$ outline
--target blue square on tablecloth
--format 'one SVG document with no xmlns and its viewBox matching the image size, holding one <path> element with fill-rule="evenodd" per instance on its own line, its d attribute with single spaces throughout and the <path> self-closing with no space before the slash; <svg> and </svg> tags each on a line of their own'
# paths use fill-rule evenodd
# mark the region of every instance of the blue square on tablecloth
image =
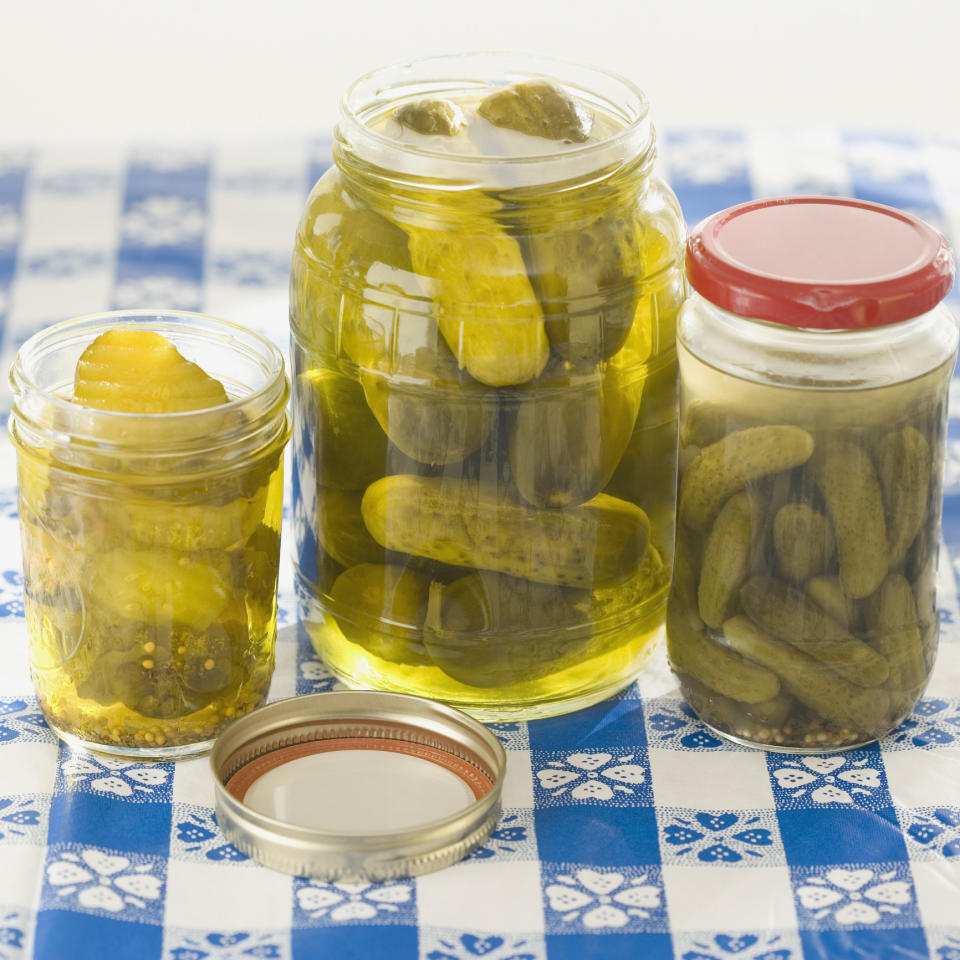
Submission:
<svg viewBox="0 0 960 960">
<path fill-rule="evenodd" d="M 564 716 L 529 722 L 529 731 L 531 750 L 572 750 L 615 746 L 646 747 L 646 737 L 643 710 L 641 701 L 631 698 L 618 697 Z"/>
<path fill-rule="evenodd" d="M 777 753 L 767 753 L 766 758 L 775 804 L 778 810 L 805 809 L 849 809 L 855 807 L 872 809 L 889 807 L 892 803 L 879 745 L 873 744 L 864 748 L 843 753 L 820 756 L 793 756 Z"/>
<path fill-rule="evenodd" d="M 960 742 L 960 698 L 924 698 L 915 707 L 911 715 L 883 741 L 882 747 L 885 752 L 922 749 L 933 750 L 944 747 L 956 747 Z"/>
<path fill-rule="evenodd" d="M 899 929 L 865 930 L 836 930 L 824 931 L 802 930 L 800 934 L 805 960 L 879 960 L 920 960 L 929 956 L 926 938 L 923 929 L 916 927 Z M 936 960 L 947 960 L 945 955 Z"/>
<path fill-rule="evenodd" d="M 775 811 L 767 809 L 743 810 L 702 810 L 661 806 L 657 808 L 663 862 L 681 865 L 713 864 L 743 867 L 764 866 L 786 863 Z"/>
<path fill-rule="evenodd" d="M 146 806 L 113 797 L 73 791 L 56 794 L 52 800 L 50 815 L 49 843 L 54 844 L 68 841 L 145 854 L 166 856 L 169 849 L 171 822 L 171 804 L 157 803 Z"/>
<path fill-rule="evenodd" d="M 645 933 L 623 934 L 613 932 L 603 935 L 598 932 L 575 934 L 550 934 L 546 935 L 547 953 L 550 960 L 627 960 L 673 960 L 674 954 L 670 933 Z"/>
<path fill-rule="evenodd" d="M 533 777 L 535 806 L 601 804 L 607 807 L 653 805 L 653 797 L 649 759 L 645 749 L 628 745 L 617 748 L 558 751 L 531 751 L 530 760 Z"/>
<path fill-rule="evenodd" d="M 314 648 L 305 624 L 299 618 L 296 625 L 296 694 L 300 695 L 331 691 L 338 682 Z"/>
<path fill-rule="evenodd" d="M 45 910 L 38 914 L 35 934 L 34 955 L 39 960 L 115 960 L 153 960 L 161 955 L 163 936 L 163 927 L 61 910 Z"/>
<path fill-rule="evenodd" d="M 826 865 L 848 863 L 866 863 L 907 860 L 908 856 L 895 809 L 892 807 L 866 810 L 853 807 L 778 811 L 779 826 L 787 862 L 792 865 Z"/>
<path fill-rule="evenodd" d="M 0 749 L 4 744 L 11 743 L 37 742 L 52 743 L 58 739 L 46 723 L 35 697 L 13 697 L 11 698 L 0 698 Z"/>
<path fill-rule="evenodd" d="M 647 746 L 682 751 L 690 750 L 705 751 L 736 751 L 741 752 L 750 749 L 720 738 L 710 731 L 696 715 L 692 708 L 681 699 L 674 697 L 646 699 L 645 707 Z"/>
<path fill-rule="evenodd" d="M 609 807 L 596 806 L 561 806 L 535 809 L 534 818 L 539 856 L 543 861 L 614 865 L 659 864 L 661 859 L 656 816 L 653 807 Z"/>
<path fill-rule="evenodd" d="M 371 926 L 343 925 L 337 927 L 293 928 L 291 935 L 292 960 L 319 960 L 323 958 L 335 958 L 339 960 L 371 960 L 382 957 L 403 960 L 417 957 L 418 933 L 416 926 Z"/>
</svg>

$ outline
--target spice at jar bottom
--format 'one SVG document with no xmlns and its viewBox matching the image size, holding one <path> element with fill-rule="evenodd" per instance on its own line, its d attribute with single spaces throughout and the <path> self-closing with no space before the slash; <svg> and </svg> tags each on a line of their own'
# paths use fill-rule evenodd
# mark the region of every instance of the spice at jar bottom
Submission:
<svg viewBox="0 0 960 960">
<path fill-rule="evenodd" d="M 273 670 L 282 488 L 282 453 L 288 432 L 284 406 L 287 394 L 282 357 L 270 344 L 232 324 L 188 314 L 104 314 L 44 330 L 25 345 L 10 376 L 17 396 L 9 431 L 17 449 L 25 605 L 33 679 L 44 715 L 59 734 L 102 750 L 145 757 L 175 757 L 205 750 L 223 725 L 263 701 Z M 63 370 L 78 353 L 72 382 L 54 382 L 49 371 Z"/>
<path fill-rule="evenodd" d="M 668 655 L 685 697 L 705 723 L 738 741 L 784 750 L 824 752 L 865 744 L 890 732 L 910 713 L 929 679 L 937 648 L 936 578 L 948 384 L 957 353 L 957 320 L 939 304 L 952 283 L 953 264 L 945 239 L 916 218 L 876 205 L 823 197 L 749 203 L 715 215 L 696 228 L 688 244 L 687 274 L 696 292 L 681 312 L 677 334 L 681 376 L 680 471 L 676 558 L 667 616 Z"/>
</svg>

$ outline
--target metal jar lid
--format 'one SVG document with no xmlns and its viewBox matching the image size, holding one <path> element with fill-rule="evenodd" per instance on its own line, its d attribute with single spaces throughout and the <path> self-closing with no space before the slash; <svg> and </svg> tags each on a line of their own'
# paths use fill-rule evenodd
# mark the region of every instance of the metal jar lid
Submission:
<svg viewBox="0 0 960 960">
<path fill-rule="evenodd" d="M 366 691 L 344 691 L 301 696 L 274 702 L 232 723 L 217 740 L 211 753 L 217 820 L 226 837 L 243 853 L 280 872 L 325 879 L 378 881 L 426 873 L 456 863 L 486 841 L 499 818 L 506 754 L 496 737 L 479 722 L 453 708 L 411 695 Z"/>
</svg>

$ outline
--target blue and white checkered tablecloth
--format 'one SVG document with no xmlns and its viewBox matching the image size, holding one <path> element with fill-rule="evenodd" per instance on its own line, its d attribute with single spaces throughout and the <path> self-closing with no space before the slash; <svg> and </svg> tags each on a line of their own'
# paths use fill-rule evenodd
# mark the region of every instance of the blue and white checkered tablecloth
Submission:
<svg viewBox="0 0 960 960">
<path fill-rule="evenodd" d="M 281 960 L 390 956 L 398 960 L 582 960 L 587 957 L 701 960 L 794 960 L 820 958 L 960 958 L 960 621 L 954 557 L 960 558 L 960 417 L 951 421 L 940 589 L 942 648 L 930 686 L 912 719 L 881 744 L 842 755 L 798 758 L 741 749 L 716 739 L 684 708 L 661 654 L 635 687 L 613 700 L 562 719 L 495 726 L 510 755 L 503 819 L 487 846 L 453 869 L 382 885 L 317 883 L 272 872 L 249 861 L 224 840 L 215 823 L 206 760 L 148 765 L 71 752 L 56 740 L 41 718 L 28 678 L 12 450 L 0 444 L 0 959 Z M 109 308 L 167 305 L 225 315 L 286 342 L 286 281 L 293 232 L 307 191 L 328 162 L 325 144 L 246 145 L 207 150 L 0 152 L 0 318 L 4 369 L 28 334 L 53 321 Z M 831 130 L 697 131 L 663 137 L 663 168 L 691 221 L 752 196 L 796 191 L 851 194 L 911 209 L 960 241 L 960 141 L 851 134 Z M 326 690 L 333 684 L 297 625 L 287 559 L 282 572 L 278 667 L 271 697 Z"/>
</svg>

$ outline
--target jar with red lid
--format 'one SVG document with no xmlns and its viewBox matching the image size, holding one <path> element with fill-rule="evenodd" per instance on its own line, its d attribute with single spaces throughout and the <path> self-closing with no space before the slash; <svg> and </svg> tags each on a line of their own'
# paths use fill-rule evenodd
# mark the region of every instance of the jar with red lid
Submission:
<svg viewBox="0 0 960 960">
<path fill-rule="evenodd" d="M 694 292 L 677 319 L 680 384 L 680 478 L 675 565 L 667 616 L 668 656 L 688 702 L 707 725 L 736 742 L 783 750 L 821 753 L 864 745 L 890 732 L 910 713 L 927 683 L 936 653 L 939 629 L 935 597 L 948 388 L 958 348 L 957 320 L 942 302 L 953 284 L 954 266 L 949 244 L 936 230 L 908 213 L 856 200 L 812 197 L 753 201 L 716 214 L 698 225 L 687 242 L 687 275 Z"/>
</svg>

